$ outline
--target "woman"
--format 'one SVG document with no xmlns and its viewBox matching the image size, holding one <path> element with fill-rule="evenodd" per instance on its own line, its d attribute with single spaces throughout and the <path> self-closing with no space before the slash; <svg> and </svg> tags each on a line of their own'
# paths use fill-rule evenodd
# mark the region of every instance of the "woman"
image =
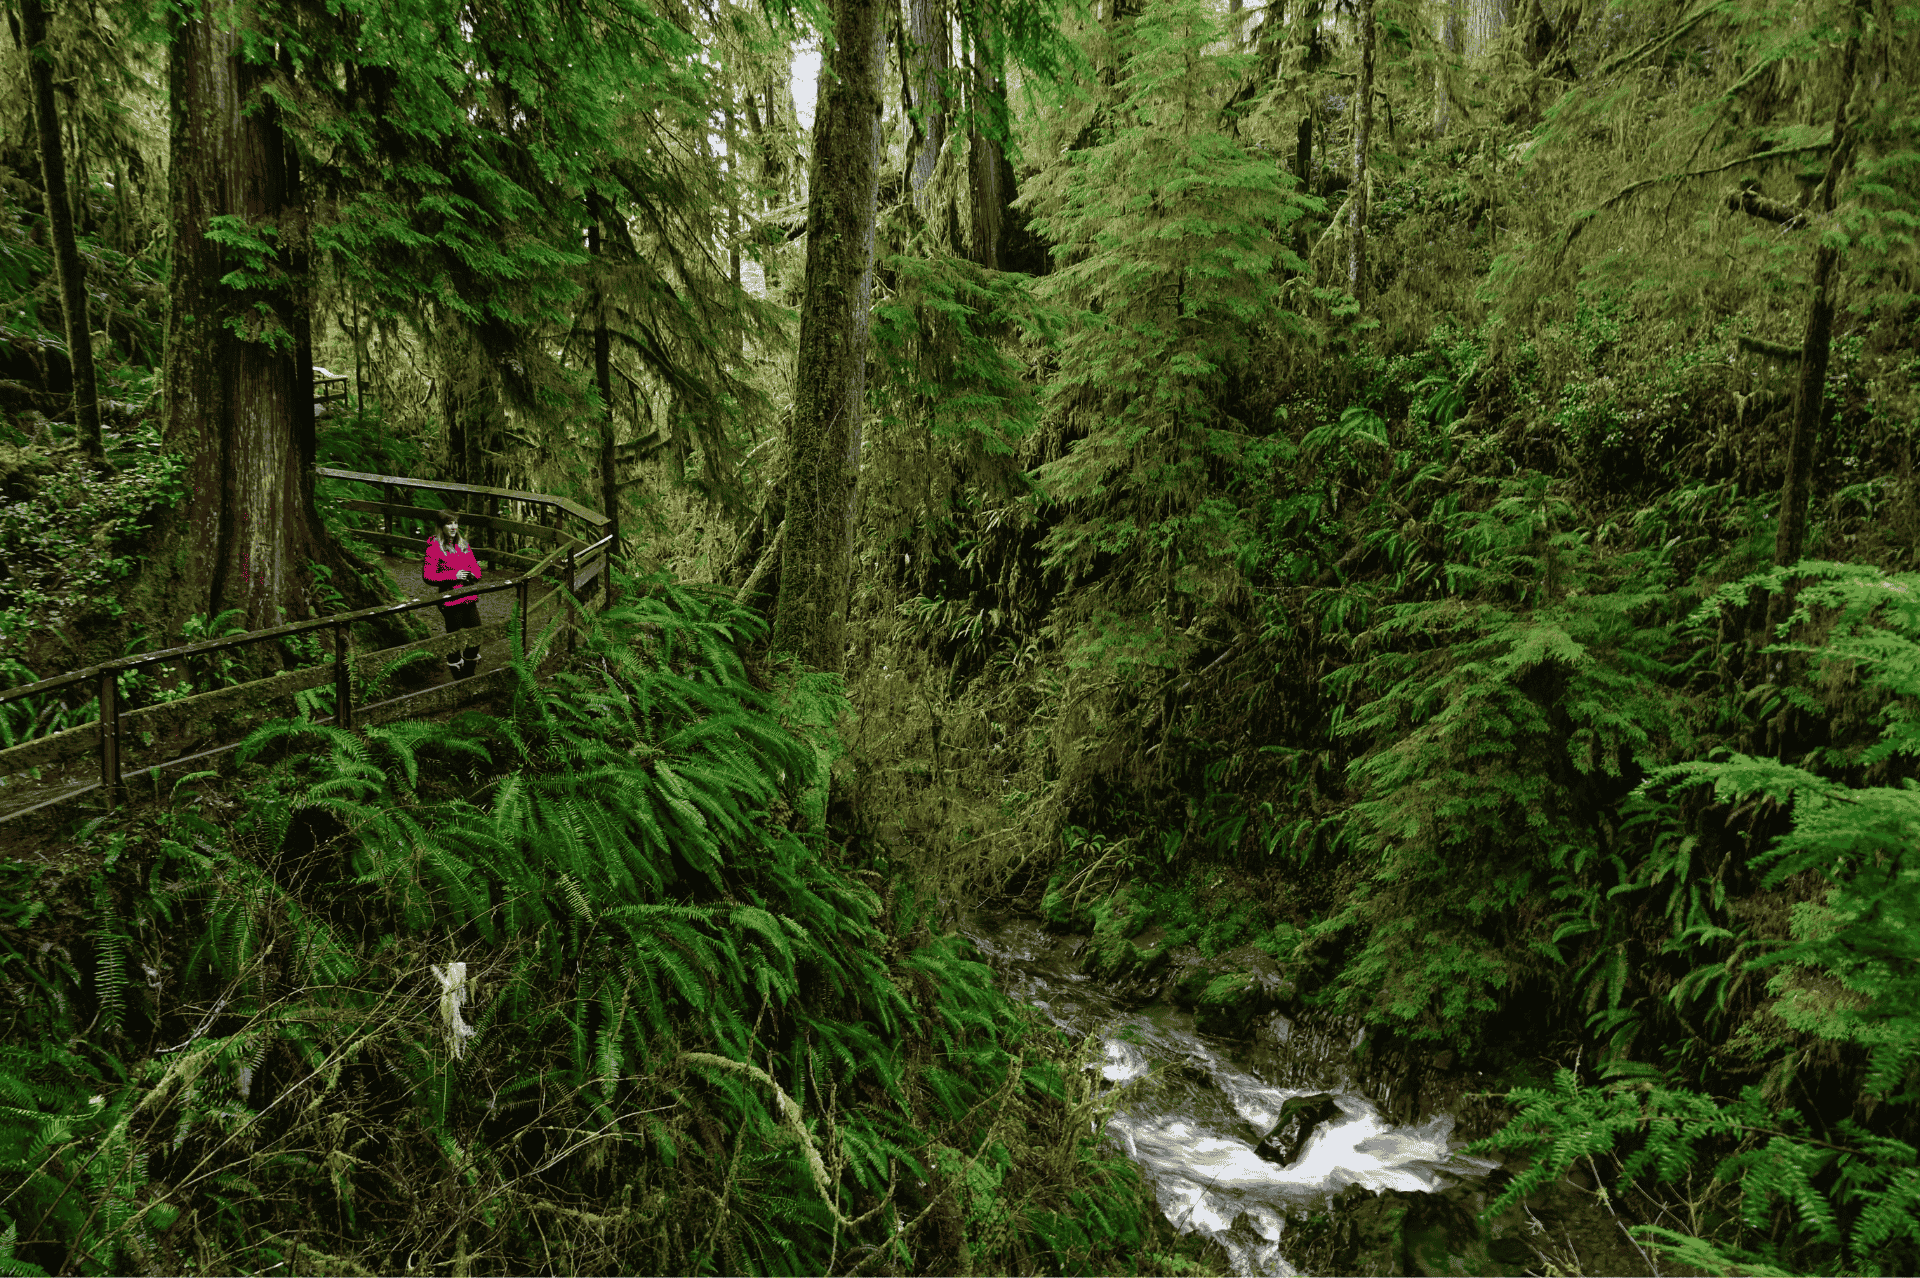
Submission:
<svg viewBox="0 0 1920 1278">
<path fill-rule="evenodd" d="M 457 513 L 449 512 L 440 518 L 438 536 L 429 539 L 423 563 L 423 581 L 443 591 L 452 592 L 458 585 L 476 583 L 483 577 L 480 566 L 470 546 L 461 534 Z M 447 633 L 480 625 L 477 594 L 444 600 L 442 607 Z M 456 680 L 466 678 L 477 671 L 480 658 L 479 647 L 450 651 L 446 658 L 450 676 Z"/>
</svg>

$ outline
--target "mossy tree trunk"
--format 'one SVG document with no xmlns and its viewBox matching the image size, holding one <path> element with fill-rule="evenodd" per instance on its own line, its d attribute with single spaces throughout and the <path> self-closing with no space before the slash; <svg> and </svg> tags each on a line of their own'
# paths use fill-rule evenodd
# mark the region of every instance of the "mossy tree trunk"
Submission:
<svg viewBox="0 0 1920 1278">
<path fill-rule="evenodd" d="M 1371 125 L 1375 44 L 1373 0 L 1361 0 L 1359 13 L 1362 65 L 1354 109 L 1349 278 L 1350 290 L 1363 314 L 1366 306 L 1368 195 L 1367 164 Z"/>
<path fill-rule="evenodd" d="M 616 458 L 616 432 L 613 412 L 611 350 L 602 259 L 601 229 L 597 221 L 588 225 L 589 250 L 595 259 L 595 283 L 590 295 L 593 312 L 593 360 L 595 387 L 600 402 L 599 419 L 599 466 L 601 513 L 613 521 L 608 531 L 614 535 L 612 550 L 617 553 L 619 546 L 619 503 Z M 610 573 L 603 584 L 611 591 L 612 582 Z M 734 268 L 737 282 L 737 257 Z"/>
<path fill-rule="evenodd" d="M 978 127 L 978 121 L 1004 112 L 1004 91 L 997 58 L 990 57 L 981 40 L 975 39 L 972 64 L 972 88 L 976 126 L 969 133 L 969 196 L 971 215 L 967 249 L 967 258 L 990 269 L 1004 269 L 1003 256 L 1010 202 L 1015 198 L 1014 175 L 1001 143 Z"/>
<path fill-rule="evenodd" d="M 305 223 L 297 166 L 273 105 L 259 91 L 272 72 L 243 58 L 240 14 L 224 6 L 176 20 L 169 52 L 171 243 L 168 326 L 164 369 L 166 446 L 188 457 L 185 501 L 162 528 L 136 600 L 172 633 L 186 617 L 240 608 L 242 625 L 258 629 L 315 614 L 314 561 L 325 565 L 350 605 L 374 601 L 318 519 L 314 504 L 312 374 L 298 362 L 308 344 L 304 307 Z"/>
<path fill-rule="evenodd" d="M 456 315 L 441 312 L 435 364 L 439 404 L 446 443 L 447 470 L 455 482 L 483 486 L 505 486 L 503 469 L 497 460 L 505 445 L 505 406 L 501 386 L 484 346 Z"/>
<path fill-rule="evenodd" d="M 843 641 L 856 513 L 881 134 L 883 43 L 886 11 L 878 0 L 834 0 L 834 46 L 824 71 L 815 123 L 809 193 L 808 239 L 789 451 L 786 522 L 773 648 L 793 654 L 811 668 L 838 672 L 843 666 Z"/>
<path fill-rule="evenodd" d="M 78 445 L 96 464 L 105 462 L 83 264 L 78 250 L 73 209 L 69 193 L 60 121 L 56 109 L 51 50 L 48 41 L 48 20 L 44 0 L 20 0 L 29 75 L 30 96 L 45 195 L 45 204 L 67 342 Z"/>
<path fill-rule="evenodd" d="M 1436 139 L 1442 139 L 1447 135 L 1451 120 L 1451 78 L 1463 52 L 1461 0 L 1440 0 L 1438 42 L 1440 55 L 1434 74 L 1435 114 L 1433 133 Z"/>
<path fill-rule="evenodd" d="M 1797 561 L 1804 551 L 1816 437 L 1824 417 L 1825 385 L 1830 356 L 1838 250 L 1824 235 L 1815 249 L 1808 309 L 1795 390 L 1793 415 L 1776 540 L 1775 563 L 1781 567 Z M 1830 216 L 1835 208 L 1837 188 L 1853 153 L 1847 112 L 1853 94 L 1861 33 L 1868 16 L 1866 4 L 1855 4 L 1855 24 L 1844 47 L 1829 161 L 1818 195 L 1819 208 Z"/>
<path fill-rule="evenodd" d="M 946 141 L 948 76 L 950 64 L 947 14 L 943 0 L 907 0 L 909 52 L 913 70 L 907 80 L 911 95 L 912 155 L 908 168 L 909 188 L 916 205 L 922 201 Z"/>
</svg>

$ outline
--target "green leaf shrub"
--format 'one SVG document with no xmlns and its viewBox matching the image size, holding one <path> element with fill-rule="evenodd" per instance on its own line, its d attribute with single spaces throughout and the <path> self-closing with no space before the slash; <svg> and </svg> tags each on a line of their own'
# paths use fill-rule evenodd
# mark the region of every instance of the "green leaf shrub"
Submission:
<svg viewBox="0 0 1920 1278">
<path fill-rule="evenodd" d="M 241 751 L 261 774 L 231 826 L 176 809 L 143 842 L 135 870 L 101 878 L 93 900 L 92 981 L 44 976 L 43 1019 L 70 1027 L 96 1005 L 95 1043 L 121 1077 L 100 1088 L 107 1117 L 76 1126 L 74 1098 L 15 1069 L 0 1121 L 10 1165 L 44 1191 L 0 1208 L 43 1269 L 266 1268 L 288 1261 L 346 1271 L 397 1269 L 410 1255 L 470 1268 L 805 1272 L 928 1264 L 958 1246 L 989 1267 L 1101 1273 L 1155 1266 L 1167 1238 L 1123 1159 L 1095 1149 L 1094 1094 L 1074 1047 L 1011 1005 L 955 939 L 932 936 L 918 900 L 883 871 L 839 863 L 825 831 L 825 788 L 846 703 L 832 679 L 751 671 L 741 653 L 765 625 L 722 593 L 631 577 L 550 684 L 535 677 L 557 634 L 514 656 L 501 712 L 348 731 L 300 719 L 258 729 Z"/>
</svg>

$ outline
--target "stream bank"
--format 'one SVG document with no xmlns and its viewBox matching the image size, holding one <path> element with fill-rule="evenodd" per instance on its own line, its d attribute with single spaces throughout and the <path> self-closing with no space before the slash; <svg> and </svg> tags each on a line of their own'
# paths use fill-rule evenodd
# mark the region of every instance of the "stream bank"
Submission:
<svg viewBox="0 0 1920 1278">
<path fill-rule="evenodd" d="M 1008 992 L 1087 1044 L 1090 1065 L 1108 1082 L 1106 1136 L 1140 1167 L 1169 1221 L 1217 1242 L 1234 1274 L 1675 1274 L 1640 1253 L 1589 1180 L 1563 1179 L 1484 1222 L 1478 1218 L 1520 1166 L 1458 1152 L 1505 1123 L 1505 1106 L 1484 1096 L 1490 1080 L 1450 1068 L 1451 1058 L 1372 1050 L 1365 1029 L 1352 1019 L 1320 1016 L 1301 1006 L 1297 988 L 1265 952 L 1250 946 L 1207 959 L 1193 946 L 1161 947 L 1149 932 L 1133 940 L 1131 948 L 1149 958 L 1116 978 L 1099 974 L 1093 935 L 1058 932 L 1039 919 L 978 914 L 962 918 L 960 930 L 998 974 Z"/>
</svg>

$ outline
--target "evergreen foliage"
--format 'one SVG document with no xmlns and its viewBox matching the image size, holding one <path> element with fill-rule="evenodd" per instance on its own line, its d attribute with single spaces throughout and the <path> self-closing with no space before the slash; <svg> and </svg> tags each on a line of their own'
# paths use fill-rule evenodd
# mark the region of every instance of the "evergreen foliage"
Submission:
<svg viewBox="0 0 1920 1278">
<path fill-rule="evenodd" d="M 1222 14 L 1183 0 L 1075 11 L 959 6 L 945 148 L 920 157 L 922 101 L 883 114 L 881 238 L 847 684 L 766 673 L 763 622 L 725 602 L 779 547 L 788 357 L 807 219 L 788 64 L 824 12 L 608 3 L 584 9 L 250 5 L 242 17 L 312 197 L 313 280 L 288 274 L 305 228 L 224 224 L 236 284 L 309 291 L 320 359 L 354 358 L 359 404 L 321 420 L 320 456 L 360 468 L 599 494 L 628 485 L 626 543 L 729 590 L 629 576 L 627 600 L 551 685 L 519 654 L 509 706 L 450 722 L 343 733 L 300 719 L 257 734 L 241 788 L 185 782 L 167 814 L 90 829 L 44 882 L 10 864 L 0 915 L 8 1022 L 0 1067 L 0 1272 L 184 1268 L 714 1270 L 1178 1268 L 1116 1156 L 1090 1143 L 1101 1109 L 1079 1055 L 1011 1010 L 935 920 L 1002 891 L 1087 932 L 1094 972 L 1137 971 L 1141 928 L 1214 960 L 1257 946 L 1299 991 L 1295 1013 L 1366 1021 L 1366 1068 L 1417 1074 L 1446 1052 L 1511 1100 L 1514 1202 L 1578 1164 L 1599 1176 L 1641 1240 L 1704 1272 L 1897 1273 L 1916 1268 L 1913 801 L 1920 660 L 1914 123 L 1918 25 L 1904 2 L 1473 6 L 1465 42 L 1448 8 L 1379 2 L 1364 279 L 1348 279 L 1360 60 L 1351 8 L 1313 3 Z M 125 484 L 111 490 L 48 470 L 62 335 L 29 168 L 1 152 L 0 274 L 9 466 L 67 503 L 0 511 L 7 681 L 48 673 L 55 612 L 92 629 L 171 473 L 135 422 L 159 354 L 153 211 L 139 196 L 159 138 L 140 42 L 62 11 L 51 40 L 74 131 L 81 248 L 107 317 L 99 341 Z M 962 211 L 985 213 L 984 138 L 1019 165 L 1010 226 L 1052 250 L 1036 277 L 960 260 Z M 1772 570 L 1795 420 L 1815 423 L 1805 560 Z M 1802 356 L 1820 261 L 1834 307 L 1825 375 Z M 76 723 L 84 711 L 9 705 L 0 744 Z M 612 349 L 607 405 L 584 368 L 603 299 Z M 16 52 L 0 46 L 0 101 L 22 102 Z"/>
<path fill-rule="evenodd" d="M 547 685 L 534 672 L 554 633 L 515 660 L 506 712 L 348 732 L 295 719 L 257 730 L 242 753 L 284 760 L 230 828 L 185 812 L 168 818 L 141 857 L 146 884 L 111 872 L 129 837 L 119 832 L 98 876 L 92 983 L 70 967 L 33 1014 L 56 1028 L 94 1006 L 99 1062 L 12 1043 L 5 1079 L 9 1166 L 27 1180 L 7 1207 L 21 1272 L 121 1272 L 127 1264 L 265 1269 L 294 1255 L 338 1269 L 394 1270 L 411 1253 L 470 1268 L 821 1272 L 863 1259 L 908 1266 L 932 1240 L 918 1226 L 961 1193 L 951 1225 L 1010 1268 L 1074 1271 L 1151 1263 L 1132 1179 L 1092 1153 L 1070 1045 L 1034 1033 L 953 943 L 928 936 L 910 895 L 878 891 L 828 859 L 822 805 L 841 695 L 823 676 L 790 676 L 763 692 L 739 655 L 765 624 L 710 591 L 629 579 L 623 604 L 601 615 L 574 664 Z M 126 976 L 136 952 L 155 974 L 139 997 Z"/>
<path fill-rule="evenodd" d="M 1154 580 L 1170 613 L 1190 598 L 1216 600 L 1222 587 L 1214 567 L 1241 538 L 1234 513 L 1208 494 L 1222 472 L 1241 464 L 1251 426 L 1217 410 L 1218 393 L 1284 339 L 1301 337 L 1305 325 L 1280 299 L 1284 271 L 1305 269 L 1282 239 L 1288 225 L 1317 204 L 1232 137 L 1217 105 L 1246 59 L 1209 53 L 1222 34 L 1216 15 L 1197 4 L 1157 4 L 1116 26 L 1114 57 L 1121 65 L 1109 118 L 1095 127 L 1095 140 L 1023 197 L 1061 262 L 1038 286 L 1041 298 L 1070 309 L 1071 324 L 1059 339 L 1047 395 L 1055 412 L 1073 424 L 1070 451 L 1033 471 L 1046 500 L 1071 503 L 1068 517 L 1049 521 L 1045 564 L 1073 584 L 1103 569 Z"/>
</svg>

